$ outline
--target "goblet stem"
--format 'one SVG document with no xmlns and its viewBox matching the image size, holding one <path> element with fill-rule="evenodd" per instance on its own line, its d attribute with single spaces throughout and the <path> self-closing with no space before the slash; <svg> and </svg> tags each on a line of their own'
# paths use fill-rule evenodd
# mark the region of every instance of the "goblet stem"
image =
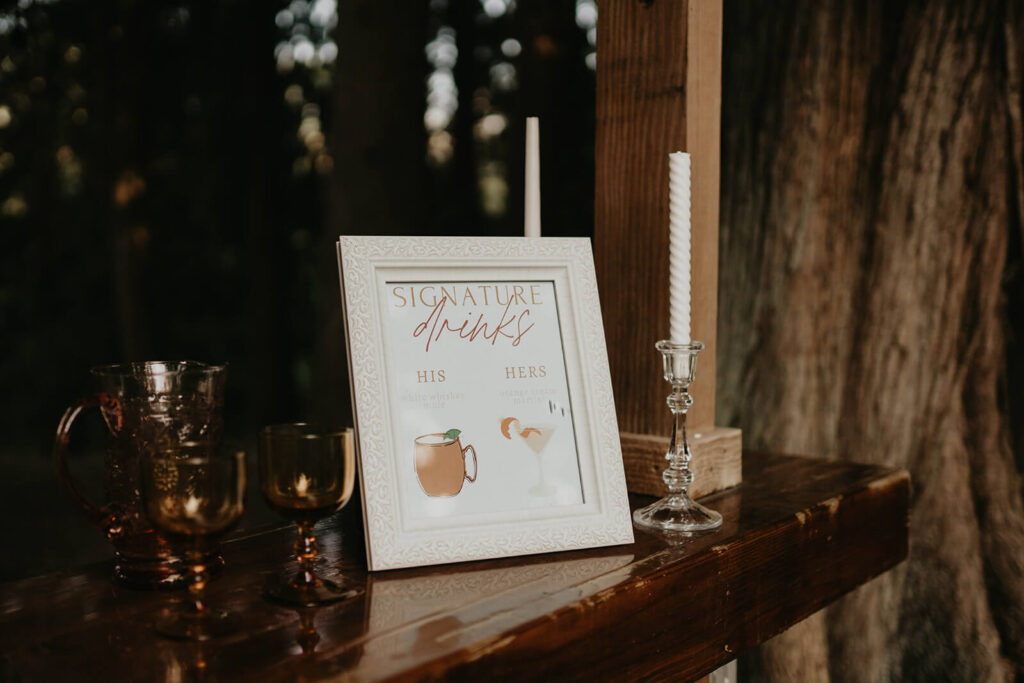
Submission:
<svg viewBox="0 0 1024 683">
<path fill-rule="evenodd" d="M 183 603 L 180 610 L 161 619 L 156 624 L 156 631 L 168 636 L 193 640 L 207 640 L 234 630 L 236 626 L 234 615 L 224 610 L 209 607 L 205 597 L 205 591 L 209 576 L 208 566 L 206 562 L 207 552 L 201 549 L 194 549 L 185 553 L 189 566 L 188 586 L 189 596 Z"/>
<path fill-rule="evenodd" d="M 693 475 L 688 466 L 692 456 L 687 437 L 687 412 L 693 401 L 686 384 L 676 382 L 673 386 L 673 392 L 667 398 L 667 403 L 673 415 L 673 429 L 669 449 L 666 457 L 669 461 L 669 466 L 663 473 L 663 478 L 669 490 L 671 499 L 681 501 L 681 497 L 687 495 L 688 487 L 693 483 Z"/>
<path fill-rule="evenodd" d="M 298 570 L 294 581 L 295 587 L 313 587 L 317 582 L 314 566 L 318 551 L 318 546 L 314 532 L 314 522 L 297 522 L 298 530 L 298 538 L 295 548 L 298 564 Z"/>
<path fill-rule="evenodd" d="M 298 610 L 300 619 L 298 641 L 304 655 L 311 655 L 315 653 L 316 645 L 320 641 L 320 637 L 315 625 L 316 609 L 304 608 Z"/>
<path fill-rule="evenodd" d="M 317 575 L 314 565 L 318 555 L 318 544 L 314 532 L 314 522 L 296 522 L 298 529 L 298 538 L 294 548 L 298 566 L 295 575 L 289 579 L 273 581 L 265 589 L 264 596 L 273 601 L 289 605 L 314 606 L 348 598 L 358 593 L 355 589 L 349 589 Z"/>
<path fill-rule="evenodd" d="M 208 569 L 204 561 L 204 555 L 201 551 L 195 550 L 189 552 L 191 575 L 188 588 L 190 596 L 190 612 L 197 616 L 204 616 L 207 612 L 205 600 L 205 590 L 209 577 Z"/>
</svg>

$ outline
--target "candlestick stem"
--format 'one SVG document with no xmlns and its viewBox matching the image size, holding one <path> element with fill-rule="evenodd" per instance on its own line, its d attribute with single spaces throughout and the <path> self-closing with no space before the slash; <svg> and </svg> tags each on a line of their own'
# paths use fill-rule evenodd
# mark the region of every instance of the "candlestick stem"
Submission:
<svg viewBox="0 0 1024 683">
<path fill-rule="evenodd" d="M 663 479 L 673 497 L 686 496 L 689 485 L 693 482 L 693 475 L 689 468 L 689 463 L 692 457 L 692 453 L 687 439 L 687 414 L 693 400 L 685 385 L 680 383 L 673 386 L 673 392 L 667 397 L 667 403 L 674 417 L 673 422 L 673 430 L 669 450 L 665 457 L 669 462 L 669 467 L 663 472 Z"/>
</svg>

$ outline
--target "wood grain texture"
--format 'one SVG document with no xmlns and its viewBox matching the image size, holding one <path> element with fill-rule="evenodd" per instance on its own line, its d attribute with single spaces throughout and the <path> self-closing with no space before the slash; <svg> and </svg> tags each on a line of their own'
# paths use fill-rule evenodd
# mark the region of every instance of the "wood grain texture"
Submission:
<svg viewBox="0 0 1024 683">
<path fill-rule="evenodd" d="M 782 650 L 746 661 L 747 680 L 794 680 L 792 665 L 824 672 L 832 682 L 873 680 L 1024 681 L 1024 517 L 1020 457 L 1013 459 L 1009 406 L 1020 405 L 1021 383 L 1007 378 L 1007 330 L 1022 325 L 1006 309 L 1007 283 L 1021 269 L 1021 4 L 985 0 L 891 3 L 876 0 L 860 3 L 727 3 L 724 66 L 719 417 L 743 428 L 748 444 L 909 468 L 915 480 L 910 561 L 900 570 L 864 588 L 830 609 L 816 638 L 804 634 L 771 645 Z M 809 667 L 808 660 L 823 652 L 828 660 Z"/>
<path fill-rule="evenodd" d="M 738 485 L 742 478 L 741 432 L 737 429 L 718 427 L 691 435 L 690 443 L 693 456 L 690 466 L 695 478 L 689 492 L 692 497 L 702 497 Z M 667 467 L 666 454 L 671 440 L 667 437 L 622 432 L 620 436 L 628 490 L 633 493 L 662 497 L 668 492 L 661 474 Z"/>
<path fill-rule="evenodd" d="M 852 588 L 898 563 L 906 555 L 909 482 L 906 473 L 880 467 L 747 454 L 745 484 L 704 501 L 724 514 L 723 530 L 711 536 L 672 539 L 639 532 L 634 544 L 609 548 L 368 574 L 363 566 L 358 505 L 320 526 L 325 575 L 341 575 L 358 594 L 348 601 L 316 609 L 292 610 L 265 603 L 259 595 L 264 580 L 286 566 L 295 532 L 286 528 L 250 534 L 225 544 L 226 570 L 210 584 L 210 604 L 230 607 L 242 614 L 240 633 L 200 645 L 161 638 L 152 631 L 153 619 L 181 595 L 138 592 L 112 587 L 107 564 L 0 585 L 0 679 L 111 681 L 172 680 L 278 681 L 375 680 L 636 680 L 641 677 L 694 680 L 816 611 Z M 634 508 L 651 499 L 635 498 Z"/>
<path fill-rule="evenodd" d="M 685 119 L 686 149 L 691 154 L 692 300 L 692 337 L 706 344 L 699 361 L 704 369 L 699 382 L 694 384 L 695 403 L 688 418 L 693 429 L 707 431 L 715 426 L 715 370 L 717 361 L 718 270 L 719 266 L 719 194 L 720 160 L 722 0 L 690 0 L 687 4 L 686 114 Z M 733 453 L 736 457 L 742 456 L 738 446 Z M 737 462 L 736 475 L 741 474 Z"/>
<path fill-rule="evenodd" d="M 692 153 L 692 337 L 708 344 L 699 362 L 705 370 L 693 388 L 695 402 L 690 416 L 695 429 L 714 426 L 714 375 L 716 330 L 718 210 L 718 135 L 721 2 L 639 2 L 635 0 L 605 0 L 600 6 L 602 27 L 598 34 L 594 247 L 620 430 L 636 433 L 669 433 L 671 418 L 662 401 L 666 391 L 659 371 L 660 359 L 652 345 L 668 335 L 668 153 L 679 150 Z"/>
</svg>

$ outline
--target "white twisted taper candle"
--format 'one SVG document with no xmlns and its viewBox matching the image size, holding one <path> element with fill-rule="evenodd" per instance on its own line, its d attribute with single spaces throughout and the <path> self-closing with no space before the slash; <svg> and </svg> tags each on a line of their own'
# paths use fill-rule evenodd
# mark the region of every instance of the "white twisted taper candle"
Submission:
<svg viewBox="0 0 1024 683">
<path fill-rule="evenodd" d="M 669 271 L 670 337 L 673 342 L 690 343 L 691 273 L 690 179 L 690 154 L 682 152 L 670 153 L 670 180 L 669 201 L 670 232 L 669 249 L 670 266 Z"/>
</svg>

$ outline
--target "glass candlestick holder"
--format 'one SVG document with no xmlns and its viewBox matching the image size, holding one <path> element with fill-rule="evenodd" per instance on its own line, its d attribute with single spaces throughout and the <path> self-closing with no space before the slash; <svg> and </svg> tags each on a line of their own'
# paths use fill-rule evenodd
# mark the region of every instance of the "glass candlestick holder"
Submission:
<svg viewBox="0 0 1024 683">
<path fill-rule="evenodd" d="M 673 415 L 673 428 L 670 445 L 665 457 L 669 462 L 669 466 L 662 475 L 670 494 L 646 507 L 637 509 L 633 514 L 635 524 L 644 528 L 666 531 L 696 533 L 716 530 L 722 525 L 721 514 L 696 502 L 689 497 L 688 490 L 694 478 L 688 466 L 692 456 L 687 437 L 687 413 L 694 400 L 688 390 L 695 377 L 697 357 L 705 345 L 696 341 L 684 343 L 661 339 L 655 346 L 662 355 L 664 379 L 671 384 L 672 390 L 667 399 L 668 406 Z"/>
</svg>

